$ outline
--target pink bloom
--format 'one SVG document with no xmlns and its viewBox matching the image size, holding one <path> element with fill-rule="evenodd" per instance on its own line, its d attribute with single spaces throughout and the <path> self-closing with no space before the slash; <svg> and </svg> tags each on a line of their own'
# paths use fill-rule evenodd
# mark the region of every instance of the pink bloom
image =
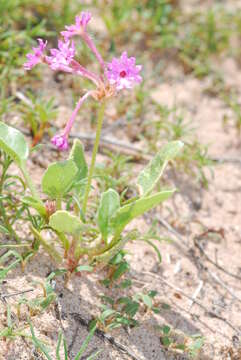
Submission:
<svg viewBox="0 0 241 360">
<path fill-rule="evenodd" d="M 23 65 L 25 70 L 30 70 L 36 65 L 42 61 L 43 53 L 45 48 L 47 44 L 47 41 L 44 42 L 42 39 L 37 39 L 39 43 L 39 46 L 37 47 L 32 47 L 33 53 L 28 53 L 27 56 L 28 61 Z"/>
<path fill-rule="evenodd" d="M 86 29 L 88 23 L 91 19 L 92 16 L 90 12 L 81 12 L 81 14 L 80 16 L 76 16 L 75 21 L 75 25 L 65 26 L 66 31 L 62 31 L 61 34 L 67 40 L 73 36 L 78 34 L 80 35 L 87 30 Z"/>
<path fill-rule="evenodd" d="M 68 149 L 68 140 L 66 135 L 56 135 L 51 139 L 51 143 L 56 146 L 59 150 L 64 151 Z"/>
<path fill-rule="evenodd" d="M 101 55 L 97 49 L 93 41 L 89 35 L 87 34 L 86 29 L 88 23 L 91 19 L 92 16 L 90 12 L 81 12 L 81 16 L 76 16 L 75 21 L 75 25 L 65 26 L 66 31 L 62 31 L 61 34 L 65 39 L 66 41 L 70 39 L 72 37 L 76 35 L 80 35 L 94 54 L 102 67 L 104 68 L 105 64 L 103 60 Z"/>
<path fill-rule="evenodd" d="M 73 125 L 78 112 L 80 108 L 86 99 L 92 94 L 91 91 L 90 91 L 80 98 L 71 116 L 64 129 L 63 133 L 59 135 L 55 135 L 51 140 L 52 144 L 56 146 L 59 150 L 63 150 L 63 151 L 68 149 L 68 137 Z"/>
<path fill-rule="evenodd" d="M 59 70 L 68 72 L 72 72 L 72 68 L 69 66 L 75 55 L 75 49 L 74 42 L 67 41 L 63 41 L 59 40 L 58 43 L 58 49 L 50 49 L 51 56 L 46 57 L 46 61 L 50 66 L 52 70 Z"/>
<path fill-rule="evenodd" d="M 129 89 L 140 83 L 143 80 L 139 73 L 143 67 L 140 65 L 136 65 L 136 61 L 135 57 L 127 58 L 127 52 L 123 52 L 119 59 L 113 58 L 112 62 L 107 64 L 107 68 L 105 73 L 110 83 L 116 85 L 116 88 L 118 91 L 125 88 Z"/>
</svg>

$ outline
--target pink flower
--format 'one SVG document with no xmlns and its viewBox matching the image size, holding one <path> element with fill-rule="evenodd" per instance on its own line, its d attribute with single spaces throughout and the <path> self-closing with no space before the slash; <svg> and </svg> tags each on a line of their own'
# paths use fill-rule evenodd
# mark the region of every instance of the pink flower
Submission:
<svg viewBox="0 0 241 360">
<path fill-rule="evenodd" d="M 75 21 L 75 25 L 65 26 L 66 31 L 62 31 L 61 34 L 67 40 L 73 36 L 78 34 L 80 35 L 87 30 L 86 29 L 88 23 L 91 19 L 92 16 L 90 12 L 81 12 L 81 14 L 80 16 L 76 16 Z"/>
<path fill-rule="evenodd" d="M 118 91 L 125 88 L 129 89 L 140 83 L 143 80 L 139 73 L 143 67 L 140 65 L 136 65 L 136 61 L 135 57 L 127 58 L 127 52 L 123 52 L 119 59 L 113 58 L 112 62 L 107 64 L 107 68 L 105 73 L 110 83 L 116 85 L 116 88 Z"/>
<path fill-rule="evenodd" d="M 77 35 L 81 36 L 84 41 L 94 54 L 102 67 L 104 68 L 105 64 L 103 60 L 101 55 L 97 49 L 93 41 L 89 35 L 87 34 L 86 29 L 88 23 L 91 19 L 92 16 L 90 12 L 81 12 L 80 16 L 76 16 L 75 21 L 75 25 L 65 26 L 66 31 L 62 31 L 61 34 L 65 39 L 65 40 L 69 40 L 73 36 Z"/>
<path fill-rule="evenodd" d="M 51 140 L 52 144 L 56 146 L 59 150 L 67 150 L 68 148 L 68 137 L 73 125 L 78 112 L 83 103 L 85 102 L 88 97 L 92 95 L 92 92 L 90 91 L 80 98 L 73 112 L 64 129 L 62 134 L 59 135 L 55 135 Z"/>
<path fill-rule="evenodd" d="M 56 146 L 59 150 L 64 151 L 68 149 L 68 140 L 67 135 L 56 135 L 51 139 L 51 143 Z"/>
<path fill-rule="evenodd" d="M 25 70 L 30 70 L 36 65 L 42 61 L 43 53 L 45 48 L 47 44 L 47 41 L 44 42 L 42 39 L 37 39 L 39 43 L 39 46 L 37 47 L 32 47 L 33 53 L 28 53 L 27 56 L 28 61 L 23 65 Z"/>
<path fill-rule="evenodd" d="M 74 42 L 67 41 L 63 41 L 59 40 L 58 43 L 58 49 L 50 49 L 51 56 L 46 57 L 46 61 L 50 66 L 52 70 L 59 70 L 61 71 L 72 72 L 72 68 L 69 66 L 75 55 L 75 49 Z"/>
</svg>

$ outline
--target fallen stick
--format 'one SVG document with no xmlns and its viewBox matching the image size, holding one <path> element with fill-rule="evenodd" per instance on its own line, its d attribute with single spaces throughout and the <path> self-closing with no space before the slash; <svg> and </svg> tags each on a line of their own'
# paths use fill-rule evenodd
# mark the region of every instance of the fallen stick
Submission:
<svg viewBox="0 0 241 360">
<path fill-rule="evenodd" d="M 207 269 L 208 270 L 206 270 L 213 279 L 220 285 L 234 298 L 240 302 L 241 302 L 241 298 L 238 297 L 231 288 L 228 287 L 216 274 Z"/>
<path fill-rule="evenodd" d="M 146 271 L 142 271 L 142 274 L 145 274 L 149 276 L 154 277 L 158 279 L 165 284 L 177 292 L 178 292 L 184 296 L 185 297 L 191 300 L 204 310 L 207 314 L 222 321 L 228 325 L 238 334 L 240 335 L 241 333 L 241 331 L 234 327 L 230 321 L 223 317 L 215 313 L 214 311 L 210 310 L 204 306 L 201 302 L 196 299 L 193 299 L 192 296 L 191 296 L 187 294 L 182 290 L 169 282 L 158 275 L 157 275 L 154 273 Z"/>
<path fill-rule="evenodd" d="M 138 147 L 131 145 L 133 144 L 118 141 L 117 139 L 109 139 L 103 136 L 104 135 L 109 132 L 109 128 L 107 128 L 106 131 L 104 129 L 100 141 L 100 146 L 102 146 L 113 149 L 114 146 L 122 150 L 125 155 L 135 156 L 142 159 L 147 162 L 151 160 L 155 154 L 151 153 L 147 153 Z M 241 165 L 241 159 L 235 158 L 224 158 L 210 157 L 209 159 L 214 162 L 220 164 L 230 163 L 235 164 Z M 69 138 L 77 138 L 81 140 L 93 143 L 95 139 L 94 135 L 84 133 L 80 135 L 77 134 L 73 135 L 70 134 Z M 17 128 L 27 136 L 30 136 L 30 132 L 27 129 Z M 50 144 L 44 144 L 53 150 L 58 151 L 55 147 Z M 62 129 L 57 128 L 58 130 Z"/>
<path fill-rule="evenodd" d="M 200 282 L 198 286 L 192 296 L 192 300 L 191 298 L 189 307 L 188 311 L 189 313 L 194 303 L 195 298 L 196 299 L 200 292 L 203 286 L 204 283 L 201 279 Z"/>
<path fill-rule="evenodd" d="M 208 262 L 209 262 L 222 271 L 228 275 L 234 278 L 241 280 L 241 276 L 235 274 L 230 272 L 229 271 L 225 269 L 214 261 L 208 256 L 199 242 L 195 239 L 194 238 L 194 243 L 195 245 L 200 251 L 204 256 Z"/>
<path fill-rule="evenodd" d="M 6 298 L 14 297 L 15 296 L 24 294 L 30 292 L 34 291 L 34 289 L 27 289 L 29 290 L 20 291 L 15 293 L 9 294 L 1 294 L 0 292 L 0 300 L 2 300 L 5 304 L 6 302 Z"/>
<path fill-rule="evenodd" d="M 137 358 L 135 354 L 134 354 L 125 346 L 117 341 L 110 335 L 98 329 L 95 330 L 95 335 L 99 337 L 100 339 L 105 340 L 106 340 L 119 351 L 128 355 L 131 359 L 136 360 L 140 360 L 140 358 Z M 80 324 L 88 329 L 89 327 L 89 321 L 81 317 L 81 315 L 77 313 L 70 313 L 70 315 L 74 317 L 74 319 L 78 321 Z"/>
</svg>

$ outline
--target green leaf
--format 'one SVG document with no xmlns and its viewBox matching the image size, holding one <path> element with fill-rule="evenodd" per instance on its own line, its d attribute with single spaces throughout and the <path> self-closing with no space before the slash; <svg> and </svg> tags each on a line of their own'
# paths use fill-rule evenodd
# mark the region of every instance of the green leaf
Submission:
<svg viewBox="0 0 241 360">
<path fill-rule="evenodd" d="M 169 347 L 171 343 L 171 341 L 169 337 L 165 336 L 164 336 L 162 337 L 161 338 L 161 342 L 165 347 Z"/>
<path fill-rule="evenodd" d="M 168 335 L 171 329 L 168 325 L 163 325 L 162 330 L 163 334 Z"/>
<path fill-rule="evenodd" d="M 73 160 L 75 164 L 78 169 L 78 172 L 76 176 L 76 180 L 78 181 L 83 179 L 87 177 L 88 169 L 87 163 L 86 162 L 84 153 L 84 149 L 83 145 L 79 139 L 75 139 L 70 153 L 69 159 Z"/>
<path fill-rule="evenodd" d="M 144 241 L 150 245 L 155 251 L 157 255 L 158 259 L 161 264 L 162 261 L 162 257 L 160 252 L 158 248 L 151 240 L 147 239 L 143 239 L 143 241 Z"/>
<path fill-rule="evenodd" d="M 52 360 L 51 356 L 49 354 L 49 349 L 38 339 L 37 338 L 34 332 L 34 330 L 31 322 L 29 320 L 29 324 L 31 333 L 31 339 L 33 343 L 36 348 L 37 349 L 38 349 L 45 355 L 48 360 Z"/>
<path fill-rule="evenodd" d="M 135 301 L 131 301 L 126 305 L 124 306 L 123 311 L 128 315 L 132 317 L 134 317 L 136 314 L 139 308 L 139 303 L 138 303 Z"/>
<path fill-rule="evenodd" d="M 116 270 L 114 272 L 112 276 L 112 280 L 116 280 L 122 276 L 125 272 L 129 270 L 129 264 L 127 262 L 124 262 L 120 263 Z"/>
<path fill-rule="evenodd" d="M 119 251 L 123 249 L 124 245 L 129 241 L 129 237 L 125 237 L 123 238 L 111 247 L 107 249 L 104 253 L 100 254 L 101 255 L 94 256 L 93 260 L 101 263 L 105 263 L 107 264 Z"/>
<path fill-rule="evenodd" d="M 10 257 L 14 256 L 17 259 L 11 263 L 7 266 L 6 266 L 1 269 L 0 270 L 0 283 L 4 280 L 9 271 L 17 266 L 19 262 L 22 262 L 23 260 L 22 256 L 17 252 L 13 250 L 9 250 L 9 251 L 0 257 L 0 263 L 4 263 L 4 261 Z"/>
<path fill-rule="evenodd" d="M 117 313 L 116 312 L 116 311 L 112 309 L 105 309 L 107 310 L 103 311 L 99 318 L 99 319 L 103 324 L 105 320 L 111 316 L 112 316 Z"/>
<path fill-rule="evenodd" d="M 113 306 L 115 302 L 113 298 L 103 295 L 102 297 L 101 295 L 101 300 L 107 303 L 108 303 Z"/>
<path fill-rule="evenodd" d="M 108 189 L 106 192 L 102 193 L 100 203 L 97 214 L 97 222 L 100 230 L 105 241 L 107 238 L 109 234 L 111 229 L 110 226 L 110 220 L 111 218 L 116 212 L 120 207 L 120 200 L 119 195 L 116 191 L 112 189 Z"/>
<path fill-rule="evenodd" d="M 79 351 L 74 359 L 75 360 L 80 360 L 88 345 L 90 341 L 94 335 L 95 331 L 97 327 L 97 325 L 93 326 L 90 330 L 89 333 L 81 346 L 80 350 Z"/>
<path fill-rule="evenodd" d="M 73 160 L 66 160 L 64 161 L 56 162 L 50 165 L 45 172 L 42 179 L 42 188 L 43 192 L 50 196 L 50 197 L 55 199 L 58 198 L 62 198 L 70 189 L 75 179 L 78 169 Z"/>
<path fill-rule="evenodd" d="M 152 298 L 153 298 L 159 293 L 155 290 L 151 290 L 148 292 L 148 296 Z"/>
<path fill-rule="evenodd" d="M 147 307 L 151 309 L 152 307 L 152 301 L 151 297 L 146 294 L 141 294 L 141 297 L 144 303 Z"/>
<path fill-rule="evenodd" d="M 10 235 L 9 231 L 5 226 L 1 225 L 0 226 L 0 233 L 3 233 L 8 235 L 9 233 Z"/>
<path fill-rule="evenodd" d="M 61 360 L 60 355 L 60 346 L 62 341 L 63 335 L 61 331 L 60 331 L 58 335 L 57 345 L 56 350 L 56 358 L 57 360 Z"/>
<path fill-rule="evenodd" d="M 81 272 L 83 271 L 92 272 L 94 268 L 92 266 L 86 265 L 81 265 L 75 268 L 75 272 Z"/>
<path fill-rule="evenodd" d="M 123 230 L 125 226 L 135 218 L 141 215 L 150 210 L 162 202 L 167 199 L 174 193 L 175 189 L 171 190 L 163 191 L 147 197 L 143 197 L 135 201 L 120 208 L 116 213 L 111 220 L 111 225 L 115 231 L 115 236 L 118 236 Z"/>
<path fill-rule="evenodd" d="M 49 225 L 55 230 L 61 233 L 63 233 L 76 234 L 80 232 L 83 227 L 83 225 L 78 217 L 69 213 L 69 212 L 63 210 L 59 210 L 54 213 L 54 214 L 50 216 L 49 221 Z"/>
<path fill-rule="evenodd" d="M 141 196 L 145 196 L 150 193 L 160 178 L 169 160 L 171 160 L 176 157 L 176 156 L 183 146 L 183 143 L 180 141 L 174 141 L 165 145 L 156 155 L 150 162 L 141 172 L 138 177 L 137 182 L 140 193 Z"/>
<path fill-rule="evenodd" d="M 132 281 L 129 279 L 125 279 L 124 282 L 123 280 L 119 286 L 121 289 L 125 289 L 131 286 L 132 285 Z"/>
<path fill-rule="evenodd" d="M 28 158 L 29 152 L 28 146 L 22 133 L 18 130 L 14 128 L 9 126 L 2 122 L 0 122 L 0 148 L 6 152 L 18 165 L 20 167 L 22 167 L 22 164 L 25 163 L 26 159 Z"/>
<path fill-rule="evenodd" d="M 103 350 L 104 349 L 100 349 L 96 351 L 95 352 L 95 353 L 91 355 L 86 359 L 88 360 L 92 360 L 96 359 L 96 358 Z"/>
<path fill-rule="evenodd" d="M 29 196 L 26 196 L 22 198 L 22 202 L 27 205 L 32 207 L 32 208 L 36 209 L 41 216 L 45 217 L 47 213 L 44 205 L 34 198 Z"/>
</svg>

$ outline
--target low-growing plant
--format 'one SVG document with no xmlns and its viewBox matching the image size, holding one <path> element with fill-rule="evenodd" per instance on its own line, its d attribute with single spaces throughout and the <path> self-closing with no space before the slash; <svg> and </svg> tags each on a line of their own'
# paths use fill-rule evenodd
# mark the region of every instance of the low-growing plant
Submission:
<svg viewBox="0 0 241 360">
<path fill-rule="evenodd" d="M 231 118 L 237 131 L 238 135 L 240 135 L 241 129 L 241 110 L 240 101 L 238 100 L 238 96 L 234 92 L 227 95 L 225 93 L 222 97 L 225 103 L 229 108 L 232 112 L 232 114 Z M 228 120 L 227 116 L 224 120 L 224 123 L 228 121 Z"/>
<path fill-rule="evenodd" d="M 39 63 L 46 63 L 53 71 L 61 71 L 82 76 L 92 82 L 95 88 L 85 93 L 80 99 L 71 117 L 62 133 L 53 137 L 51 141 L 60 150 L 68 150 L 68 137 L 76 117 L 77 113 L 84 101 L 90 98 L 94 99 L 99 105 L 96 134 L 90 166 L 87 165 L 83 147 L 80 141 L 76 139 L 66 160 L 55 162 L 49 165 L 42 178 L 41 185 L 44 196 L 40 195 L 27 169 L 27 160 L 29 156 L 29 149 L 23 135 L 17 130 L 0 122 L 0 147 L 5 154 L 14 161 L 22 173 L 25 186 L 31 191 L 31 195 L 22 196 L 19 203 L 24 204 L 30 224 L 30 230 L 34 238 L 32 245 L 32 252 L 37 251 L 40 246 L 51 255 L 54 260 L 60 264 L 65 260 L 65 266 L 70 274 L 77 270 L 79 263 L 94 266 L 100 264 L 107 264 L 125 245 L 129 240 L 139 240 L 136 231 L 132 230 L 126 231 L 127 226 L 132 220 L 157 206 L 168 198 L 174 193 L 175 189 L 153 192 L 169 160 L 173 159 L 179 152 L 183 145 L 181 141 L 174 141 L 163 146 L 145 168 L 141 171 L 134 184 L 137 190 L 135 197 L 126 200 L 114 189 L 110 188 L 99 195 L 92 187 L 92 183 L 106 104 L 108 100 L 120 94 L 121 90 L 131 88 L 140 83 L 142 79 L 140 75 L 141 66 L 135 64 L 135 57 L 128 58 L 126 52 L 106 64 L 86 30 L 92 14 L 84 12 L 76 18 L 76 25 L 66 26 L 66 30 L 61 33 L 64 39 L 58 41 L 58 49 L 50 49 L 50 57 L 44 54 L 47 43 L 40 39 L 38 47 L 33 48 L 33 53 L 27 55 L 28 60 L 24 65 L 25 69 L 29 70 Z M 96 57 L 102 70 L 100 74 L 96 74 L 86 69 L 74 59 L 75 53 L 75 45 L 71 37 L 80 36 Z M 46 240 L 45 236 L 46 232 L 52 233 L 51 240 Z M 28 209 L 35 209 L 35 214 Z M 63 254 L 59 248 L 63 247 Z"/>
<path fill-rule="evenodd" d="M 233 15 L 228 13 L 225 9 L 219 6 L 213 6 L 213 7 L 204 12 L 199 12 L 191 15 L 191 18 L 187 19 L 187 24 L 181 27 L 182 31 L 178 45 L 179 53 L 179 57 L 184 66 L 184 69 L 188 72 L 193 71 L 196 76 L 201 77 L 208 75 L 212 71 L 211 59 L 214 54 L 220 54 L 229 47 L 231 32 L 230 24 L 232 24 Z"/>
<path fill-rule="evenodd" d="M 102 296 L 101 313 L 96 320 L 98 327 L 106 331 L 116 328 L 123 327 L 128 328 L 132 328 L 139 325 L 139 321 L 135 318 L 140 311 L 144 312 L 151 311 L 155 313 L 159 313 L 160 312 L 159 308 L 155 306 L 154 301 L 155 296 L 157 295 L 157 291 L 149 291 L 147 292 L 139 292 L 132 295 L 128 295 L 119 297 L 115 299 L 111 297 L 107 296 Z M 120 286 L 122 288 L 126 288 L 127 280 L 121 283 Z M 128 286 L 132 285 L 128 283 Z"/>
<path fill-rule="evenodd" d="M 206 187 L 208 186 L 208 179 L 205 173 L 205 167 L 210 169 L 213 163 L 208 154 L 208 148 L 199 142 L 198 138 L 193 133 L 194 128 L 193 124 L 190 120 L 188 121 L 182 111 L 176 107 L 170 108 L 163 106 L 154 103 L 157 114 L 153 119 L 144 120 L 141 126 L 143 137 L 148 140 L 147 145 L 151 152 L 156 152 L 159 143 L 165 138 L 170 142 L 175 141 L 182 140 L 185 145 L 184 151 L 173 162 L 174 168 L 178 169 L 178 171 L 183 172 L 194 179 L 196 183 Z"/>
<path fill-rule="evenodd" d="M 202 348 L 204 344 L 204 338 L 202 335 L 198 334 L 191 336 L 189 336 L 181 332 L 176 331 L 169 326 L 165 324 L 164 326 L 157 326 L 161 333 L 160 339 L 162 344 L 165 348 L 174 352 L 181 352 L 187 354 L 192 359 L 197 359 L 200 354 Z"/>
<path fill-rule="evenodd" d="M 115 51 L 116 46 L 115 39 L 117 39 L 121 42 L 124 42 L 128 37 L 127 29 L 129 30 L 131 25 L 131 31 L 135 34 L 134 38 L 137 40 L 144 37 L 154 47 L 158 47 L 165 48 L 172 47 L 175 42 L 175 37 L 177 28 L 177 24 L 175 18 L 175 6 L 176 1 L 168 0 L 155 1 L 151 0 L 137 3 L 132 0 L 126 0 L 122 2 L 114 1 L 106 6 L 105 2 L 99 4 L 101 15 L 112 40 L 110 50 Z M 153 37 L 153 34 L 159 35 Z"/>
<path fill-rule="evenodd" d="M 28 93 L 28 97 L 24 97 L 18 107 L 22 115 L 25 125 L 30 128 L 31 133 L 33 137 L 33 147 L 40 142 L 43 136 L 46 129 L 50 126 L 50 122 L 56 118 L 57 114 L 56 106 L 55 106 L 53 97 L 47 101 L 41 97 L 36 97 L 32 94 Z"/>
</svg>

